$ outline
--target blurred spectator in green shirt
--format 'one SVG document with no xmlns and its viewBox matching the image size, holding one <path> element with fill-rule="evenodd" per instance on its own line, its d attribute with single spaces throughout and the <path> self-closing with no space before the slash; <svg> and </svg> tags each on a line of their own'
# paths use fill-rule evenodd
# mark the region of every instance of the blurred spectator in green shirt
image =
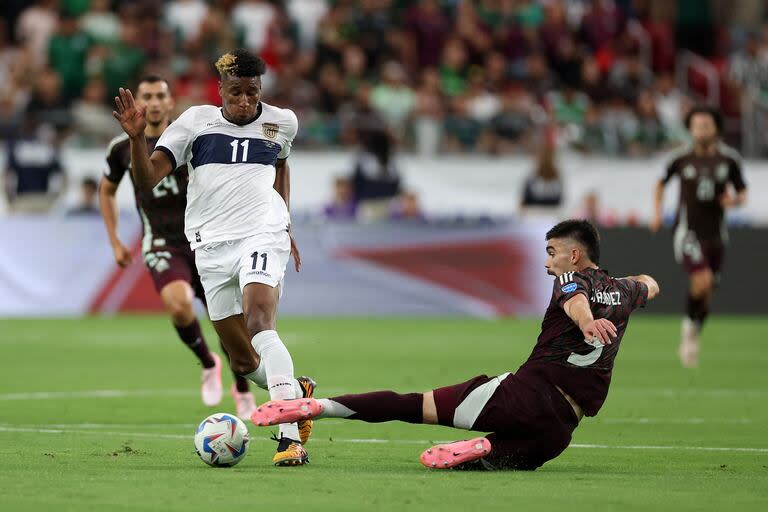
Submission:
<svg viewBox="0 0 768 512">
<path fill-rule="evenodd" d="M 64 97 L 67 101 L 79 97 L 86 82 L 86 60 L 91 44 L 91 38 L 79 28 L 79 20 L 73 15 L 63 10 L 60 15 L 56 33 L 52 37 L 49 44 L 49 64 L 61 77 L 62 90 Z"/>
</svg>

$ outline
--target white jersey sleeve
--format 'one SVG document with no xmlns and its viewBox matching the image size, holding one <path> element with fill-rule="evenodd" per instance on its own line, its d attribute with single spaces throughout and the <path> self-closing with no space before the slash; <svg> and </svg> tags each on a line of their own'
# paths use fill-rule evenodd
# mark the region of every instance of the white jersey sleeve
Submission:
<svg viewBox="0 0 768 512">
<path fill-rule="evenodd" d="M 278 159 L 287 159 L 291 150 L 293 140 L 297 134 L 298 126 L 298 120 L 293 110 L 285 109 L 285 111 L 288 115 L 285 121 L 286 132 L 281 151 L 277 156 Z"/>
<path fill-rule="evenodd" d="M 186 164 L 191 159 L 191 150 L 195 135 L 194 130 L 194 124 L 196 116 L 197 107 L 191 107 L 184 112 L 168 126 L 156 143 L 155 150 L 164 152 L 169 158 L 174 169 Z"/>
</svg>

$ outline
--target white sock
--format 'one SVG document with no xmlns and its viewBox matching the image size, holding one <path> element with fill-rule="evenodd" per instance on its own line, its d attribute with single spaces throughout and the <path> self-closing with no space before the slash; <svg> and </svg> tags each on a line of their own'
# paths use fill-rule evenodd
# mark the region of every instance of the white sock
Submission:
<svg viewBox="0 0 768 512">
<path fill-rule="evenodd" d="M 264 364 L 260 362 L 259 366 L 255 371 L 250 373 L 242 376 L 253 382 L 259 387 L 265 390 L 268 389 L 266 373 Z"/>
<path fill-rule="evenodd" d="M 265 365 L 261 361 L 258 367 L 254 372 L 243 375 L 243 377 L 251 381 L 261 388 L 261 389 L 268 390 L 268 386 Z M 293 384 L 296 397 L 300 397 L 303 396 L 303 390 L 300 385 L 298 380 L 294 379 Z"/>
<path fill-rule="evenodd" d="M 297 389 L 301 390 L 294 376 L 293 363 L 290 354 L 275 330 L 266 330 L 258 333 L 252 338 L 251 342 L 255 350 L 261 359 L 259 367 L 263 367 L 266 377 L 267 389 L 272 400 L 294 399 L 301 396 L 300 391 L 297 395 Z M 281 424 L 279 428 L 280 437 L 284 437 L 299 441 L 299 435 L 297 423 Z"/>
<path fill-rule="evenodd" d="M 323 412 L 315 417 L 319 419 L 324 418 L 346 418 L 356 413 L 344 405 L 330 399 L 316 399 L 324 407 Z"/>
</svg>

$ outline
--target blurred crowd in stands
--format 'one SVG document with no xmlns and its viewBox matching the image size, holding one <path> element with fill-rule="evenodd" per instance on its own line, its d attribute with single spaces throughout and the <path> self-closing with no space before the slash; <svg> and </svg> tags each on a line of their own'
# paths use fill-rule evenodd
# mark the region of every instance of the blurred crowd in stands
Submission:
<svg viewBox="0 0 768 512">
<path fill-rule="evenodd" d="M 179 111 L 196 104 L 219 104 L 214 60 L 222 53 L 240 46 L 260 54 L 268 64 L 263 96 L 266 102 L 294 109 L 301 123 L 296 148 L 345 147 L 362 143 L 375 131 L 385 132 L 394 148 L 426 155 L 465 152 L 538 154 L 542 147 L 566 147 L 598 154 L 645 156 L 685 141 L 684 114 L 702 90 L 695 77 L 675 77 L 675 64 L 681 51 L 689 50 L 713 65 L 722 79 L 721 103 L 729 118 L 738 118 L 741 92 L 747 87 L 768 88 L 768 28 L 764 27 L 766 2 L 757 0 L 283 0 L 2 0 L 0 31 L 0 136 L 24 149 L 23 139 L 83 147 L 104 147 L 120 130 L 111 115 L 113 98 L 119 86 L 133 86 L 142 74 L 157 73 L 169 78 Z M 359 161 L 355 176 L 370 174 L 371 158 Z M 386 162 L 375 158 L 387 181 Z M 54 149 L 46 163 L 56 168 Z M 38 160 L 46 156 L 26 150 Z"/>
</svg>

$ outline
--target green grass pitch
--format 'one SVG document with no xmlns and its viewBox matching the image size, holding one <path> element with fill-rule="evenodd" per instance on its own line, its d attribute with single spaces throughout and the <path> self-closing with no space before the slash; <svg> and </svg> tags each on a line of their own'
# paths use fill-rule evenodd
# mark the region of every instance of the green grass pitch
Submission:
<svg viewBox="0 0 768 512">
<path fill-rule="evenodd" d="M 600 416 L 583 420 L 567 452 L 535 472 L 472 473 L 428 471 L 418 463 L 418 455 L 434 441 L 464 438 L 468 434 L 442 427 L 327 420 L 318 422 L 308 447 L 313 463 L 301 468 L 274 468 L 270 462 L 276 444 L 268 440 L 269 430 L 249 426 L 253 440 L 247 458 L 234 469 L 216 469 L 205 466 L 194 454 L 192 439 L 195 425 L 211 411 L 199 403 L 199 372 L 191 354 L 182 346 L 165 317 L 129 316 L 75 320 L 0 320 L 0 508 L 4 510 L 180 510 L 222 509 L 335 511 L 354 510 L 586 510 L 765 510 L 768 503 L 768 320 L 759 318 L 714 317 L 703 335 L 702 367 L 683 371 L 675 356 L 680 319 L 644 314 L 632 320 L 615 367 L 612 388 Z M 480 373 L 495 374 L 516 369 L 529 353 L 538 333 L 538 320 L 409 319 L 284 319 L 278 327 L 294 358 L 297 373 L 314 376 L 320 385 L 317 396 L 382 389 L 419 391 L 464 380 Z M 234 411 L 228 393 L 218 411 Z M 257 402 L 266 400 L 266 392 L 257 389 Z"/>
</svg>

